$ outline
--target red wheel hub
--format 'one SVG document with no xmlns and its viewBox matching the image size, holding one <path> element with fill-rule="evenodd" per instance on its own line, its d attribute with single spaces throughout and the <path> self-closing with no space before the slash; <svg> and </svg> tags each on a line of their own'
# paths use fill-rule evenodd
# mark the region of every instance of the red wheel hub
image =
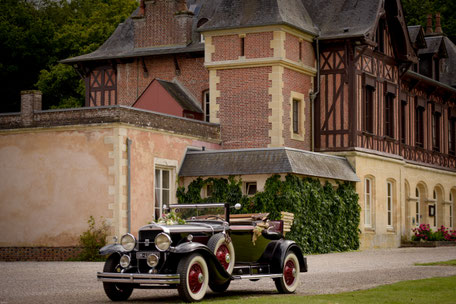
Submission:
<svg viewBox="0 0 456 304">
<path fill-rule="evenodd" d="M 288 260 L 285 265 L 284 270 L 284 277 L 285 283 L 289 286 L 293 284 L 295 280 L 296 272 L 296 267 L 294 261 L 290 260 Z"/>
<path fill-rule="evenodd" d="M 216 256 L 217 258 L 221 264 L 225 269 L 228 269 L 230 262 L 231 258 L 230 253 L 228 247 L 224 244 L 223 244 L 217 249 Z"/>
<path fill-rule="evenodd" d="M 191 266 L 188 277 L 189 287 L 192 293 L 197 293 L 200 291 L 204 281 L 204 275 L 202 269 L 202 267 L 197 263 L 196 263 Z"/>
</svg>

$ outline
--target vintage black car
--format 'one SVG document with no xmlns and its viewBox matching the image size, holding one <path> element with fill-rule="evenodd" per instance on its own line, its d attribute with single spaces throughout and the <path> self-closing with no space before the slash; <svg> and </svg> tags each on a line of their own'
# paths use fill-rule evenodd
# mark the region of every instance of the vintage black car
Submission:
<svg viewBox="0 0 456 304">
<path fill-rule="evenodd" d="M 228 288 L 232 280 L 248 279 L 252 281 L 272 277 L 279 293 L 294 293 L 299 283 L 299 272 L 307 272 L 307 262 L 300 249 L 293 241 L 285 240 L 282 235 L 283 223 L 279 221 L 269 221 L 261 215 L 250 215 L 246 217 L 232 215 L 230 220 L 230 208 L 228 204 L 218 203 L 217 204 L 171 205 L 170 209 L 187 218 L 186 222 L 177 224 L 170 218 L 167 223 L 152 223 L 141 228 L 137 239 L 131 234 L 122 235 L 120 243 L 105 246 L 100 250 L 100 254 L 109 255 L 102 272 L 97 273 L 98 280 L 103 282 L 105 292 L 112 301 L 127 300 L 135 288 L 177 288 L 180 296 L 186 302 L 200 301 L 205 295 L 208 287 L 215 292 L 223 292 Z M 203 209 L 209 210 L 210 215 L 204 214 Z M 238 203 L 236 209 L 241 208 Z"/>
</svg>

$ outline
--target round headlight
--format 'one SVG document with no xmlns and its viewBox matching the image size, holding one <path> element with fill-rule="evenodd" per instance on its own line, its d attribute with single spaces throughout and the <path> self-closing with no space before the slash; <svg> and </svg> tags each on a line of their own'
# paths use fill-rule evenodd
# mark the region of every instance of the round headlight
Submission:
<svg viewBox="0 0 456 304">
<path fill-rule="evenodd" d="M 168 250 L 171 244 L 171 239 L 169 235 L 164 233 L 159 233 L 155 238 L 155 244 L 156 248 L 160 251 L 164 251 Z"/>
<path fill-rule="evenodd" d="M 154 254 L 150 254 L 147 258 L 147 263 L 149 267 L 153 267 L 157 266 L 159 261 L 159 257 L 158 256 Z"/>
<path fill-rule="evenodd" d="M 130 234 L 125 234 L 121 239 L 121 246 L 127 251 L 132 251 L 134 248 L 136 244 L 136 241 L 134 236 Z"/>
<path fill-rule="evenodd" d="M 128 255 L 123 255 L 120 259 L 120 265 L 122 268 L 126 268 L 129 267 L 131 259 L 130 258 Z"/>
</svg>

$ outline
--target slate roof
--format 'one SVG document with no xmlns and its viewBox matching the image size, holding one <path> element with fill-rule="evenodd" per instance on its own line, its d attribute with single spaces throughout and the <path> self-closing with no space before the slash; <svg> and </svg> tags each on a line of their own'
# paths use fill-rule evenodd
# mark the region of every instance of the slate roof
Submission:
<svg viewBox="0 0 456 304">
<path fill-rule="evenodd" d="M 363 37 L 374 30 L 376 23 L 377 15 L 381 7 L 381 0 L 334 0 L 330 1 L 312 0 L 302 0 L 313 21 L 316 23 L 320 31 L 320 35 L 319 39 L 345 38 L 354 37 Z"/>
<path fill-rule="evenodd" d="M 288 148 L 267 148 L 265 149 L 252 149 L 209 151 L 188 151 L 185 157 L 179 172 L 179 176 L 184 177 L 215 176 L 240 175 L 293 173 L 313 177 L 318 177 L 339 180 L 343 180 L 356 182 L 360 181 L 353 169 L 345 158 L 318 153 Z"/>
<path fill-rule="evenodd" d="M 448 58 L 444 59 L 442 64 L 443 66 L 442 71 L 441 69 L 440 81 L 445 83 L 453 87 L 456 87 L 456 46 L 448 37 L 444 37 L 443 39 L 444 41 L 448 56 Z"/>
<path fill-rule="evenodd" d="M 313 22 L 302 0 L 235 0 L 222 0 L 218 6 L 214 14 L 207 23 L 200 28 L 200 31 L 225 29 L 254 26 L 277 25 L 282 24 L 291 26 L 317 36 L 318 31 Z"/>
<path fill-rule="evenodd" d="M 412 26 L 409 26 L 407 27 L 409 32 L 410 39 L 412 43 L 415 47 L 420 48 L 425 48 L 427 47 L 426 42 L 424 36 L 424 31 L 421 25 L 416 25 Z"/>
<path fill-rule="evenodd" d="M 203 113 L 202 109 L 190 94 L 186 92 L 184 88 L 180 85 L 178 83 L 166 81 L 160 79 L 156 79 L 163 87 L 180 105 L 184 110 L 186 110 L 199 113 Z"/>
<path fill-rule="evenodd" d="M 441 51 L 444 53 L 441 55 L 446 55 L 446 51 L 445 44 L 443 38 L 443 36 L 426 36 L 425 39 L 427 47 L 419 50 L 418 53 L 419 55 L 426 54 L 434 54 L 438 53 Z"/>
</svg>

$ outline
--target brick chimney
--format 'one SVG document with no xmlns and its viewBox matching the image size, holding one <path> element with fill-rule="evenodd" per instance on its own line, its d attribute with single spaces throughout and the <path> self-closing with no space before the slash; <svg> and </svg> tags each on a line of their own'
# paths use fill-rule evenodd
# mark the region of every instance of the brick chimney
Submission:
<svg viewBox="0 0 456 304">
<path fill-rule="evenodd" d="M 436 24 L 435 29 L 435 33 L 438 34 L 443 34 L 442 28 L 441 25 L 441 17 L 440 13 L 436 13 L 435 18 L 435 22 Z"/>
<path fill-rule="evenodd" d="M 430 35 L 433 34 L 433 29 L 432 14 L 428 14 L 427 17 L 426 31 L 425 33 L 426 35 Z"/>
<path fill-rule="evenodd" d="M 26 91 L 21 91 L 21 118 L 23 126 L 29 126 L 33 125 L 34 120 L 33 116 L 35 112 L 42 110 L 42 94 L 40 91 L 32 90 L 28 90 Z"/>
<path fill-rule="evenodd" d="M 140 3 L 140 13 L 135 19 L 135 48 L 142 48 L 174 46 L 184 46 L 191 42 L 191 38 L 193 18 L 194 14 L 188 10 L 185 0 L 142 0 Z"/>
</svg>

